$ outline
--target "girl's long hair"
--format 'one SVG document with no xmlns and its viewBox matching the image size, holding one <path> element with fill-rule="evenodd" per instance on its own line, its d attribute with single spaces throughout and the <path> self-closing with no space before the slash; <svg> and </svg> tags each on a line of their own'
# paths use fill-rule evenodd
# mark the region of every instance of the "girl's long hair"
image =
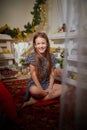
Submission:
<svg viewBox="0 0 87 130">
<path fill-rule="evenodd" d="M 45 76 L 45 78 L 49 77 L 49 76 L 51 72 L 52 64 L 50 52 L 50 47 L 49 40 L 47 36 L 44 32 L 37 32 L 34 36 L 33 41 L 33 45 L 35 56 L 36 67 L 35 65 L 36 69 L 36 74 L 38 78 L 38 80 L 44 79 Z M 36 41 L 36 39 L 39 37 L 46 39 L 47 47 L 46 51 L 45 51 L 46 65 L 46 74 L 43 74 L 42 71 L 43 67 L 42 69 L 42 62 L 43 58 L 42 55 L 40 55 L 35 47 Z"/>
</svg>

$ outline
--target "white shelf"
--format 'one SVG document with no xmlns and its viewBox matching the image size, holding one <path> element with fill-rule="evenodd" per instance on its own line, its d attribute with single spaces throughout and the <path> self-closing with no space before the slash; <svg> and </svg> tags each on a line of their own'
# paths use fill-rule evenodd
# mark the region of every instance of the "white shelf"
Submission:
<svg viewBox="0 0 87 130">
<path fill-rule="evenodd" d="M 4 60 L 5 59 L 6 60 L 10 59 L 14 59 L 14 58 L 13 54 L 0 54 L 0 60 Z"/>
<path fill-rule="evenodd" d="M 12 39 L 9 35 L 5 34 L 0 34 L 0 40 L 4 40 L 7 41 L 7 40 L 11 41 Z"/>
<path fill-rule="evenodd" d="M 50 34 L 48 35 L 49 39 L 53 39 L 51 40 L 55 39 L 53 40 L 58 39 L 65 39 L 65 33 L 58 33 L 56 34 Z"/>
<path fill-rule="evenodd" d="M 14 64 L 13 63 L 14 57 L 13 50 L 14 52 L 13 48 L 13 44 L 11 44 L 13 40 L 9 35 L 4 34 L 0 34 L 0 47 L 2 50 L 2 54 L 0 54 L 0 67 L 10 65 Z M 10 52 L 12 53 L 6 53 L 3 52 L 7 52 L 8 49 L 9 51 Z"/>
<path fill-rule="evenodd" d="M 77 68 L 76 67 L 67 65 L 67 71 L 77 72 Z"/>
<path fill-rule="evenodd" d="M 77 63 L 77 56 L 73 55 L 72 56 L 68 56 L 67 59 L 67 60 L 72 61 L 76 61 Z"/>
<path fill-rule="evenodd" d="M 75 80 L 67 78 L 66 81 L 68 84 L 75 86 L 77 86 L 77 80 Z"/>
<path fill-rule="evenodd" d="M 80 68 L 79 72 L 78 72 L 77 67 L 72 66 L 68 66 L 67 64 L 67 71 L 68 71 L 79 73 L 85 75 L 83 74 L 87 75 L 87 69 L 81 68 Z"/>
<path fill-rule="evenodd" d="M 87 57 L 87 56 L 80 56 L 80 60 L 79 57 L 78 59 L 76 55 L 71 55 L 73 56 L 69 56 L 68 55 L 67 60 L 71 61 L 80 62 L 87 63 L 87 59 L 86 61 Z"/>
<path fill-rule="evenodd" d="M 66 32 L 62 32 L 60 33 L 52 34 L 48 34 L 49 39 L 54 40 L 58 39 L 56 40 L 60 39 L 71 38 L 76 38 L 77 36 L 77 32 L 70 32 L 68 35 Z"/>
<path fill-rule="evenodd" d="M 79 81 L 67 78 L 66 83 L 67 81 L 67 84 L 77 87 L 85 89 L 87 89 L 87 82 L 80 82 L 80 83 L 79 85 Z"/>
<path fill-rule="evenodd" d="M 0 47 L 7 47 L 7 44 L 5 43 L 0 43 Z"/>
</svg>

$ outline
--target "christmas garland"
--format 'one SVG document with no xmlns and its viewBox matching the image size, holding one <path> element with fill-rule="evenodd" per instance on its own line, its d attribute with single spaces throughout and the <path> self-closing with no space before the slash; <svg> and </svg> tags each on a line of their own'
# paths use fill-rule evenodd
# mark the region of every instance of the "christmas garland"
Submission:
<svg viewBox="0 0 87 130">
<path fill-rule="evenodd" d="M 39 24 L 40 25 L 42 22 L 43 26 L 44 26 L 46 22 L 46 14 L 45 10 L 46 12 L 45 8 L 45 4 L 47 0 L 36 0 L 34 5 L 33 10 L 31 13 L 33 16 L 32 22 L 31 23 L 29 22 L 25 25 L 24 26 L 24 30 L 22 31 L 21 32 L 19 28 L 15 28 L 11 29 L 6 23 L 4 26 L 0 27 L 0 34 L 8 34 L 9 35 L 14 39 L 18 40 L 23 41 L 33 33 L 37 30 Z"/>
</svg>

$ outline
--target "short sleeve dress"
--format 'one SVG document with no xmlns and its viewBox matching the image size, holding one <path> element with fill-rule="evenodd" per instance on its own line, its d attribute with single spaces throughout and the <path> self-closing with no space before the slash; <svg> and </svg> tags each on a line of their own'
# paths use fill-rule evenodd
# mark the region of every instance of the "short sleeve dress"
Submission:
<svg viewBox="0 0 87 130">
<path fill-rule="evenodd" d="M 25 101 L 29 100 L 30 95 L 29 90 L 29 88 L 33 85 L 35 85 L 35 83 L 32 78 L 33 77 L 31 77 L 28 82 L 26 89 L 26 91 L 24 99 Z M 33 51 L 31 54 L 30 53 L 26 59 L 25 64 L 27 64 L 29 66 L 31 64 L 35 66 L 35 55 Z M 47 89 L 49 85 L 49 80 L 50 82 L 49 76 L 48 78 L 44 78 L 41 82 L 40 80 L 40 83 L 43 89 Z M 55 67 L 55 66 L 58 62 L 59 61 L 55 58 L 54 54 L 51 54 L 52 65 Z M 42 62 L 43 60 L 42 64 L 43 71 L 44 75 L 46 72 L 46 58 L 43 58 Z"/>
</svg>

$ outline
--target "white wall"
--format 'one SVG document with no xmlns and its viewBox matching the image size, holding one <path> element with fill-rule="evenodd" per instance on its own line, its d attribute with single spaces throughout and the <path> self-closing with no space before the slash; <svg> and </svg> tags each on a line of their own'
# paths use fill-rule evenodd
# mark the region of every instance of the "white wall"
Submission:
<svg viewBox="0 0 87 130">
<path fill-rule="evenodd" d="M 24 29 L 24 25 L 28 23 L 26 22 L 31 22 L 32 20 L 32 16 L 30 12 L 33 10 L 34 0 L 4 0 L 0 1 L 0 26 L 2 26 L 6 24 L 8 24 L 11 28 L 15 28 L 13 27 L 17 28 L 18 27 L 22 30 Z"/>
<path fill-rule="evenodd" d="M 2 26 L 6 24 L 8 24 L 11 28 L 15 28 L 13 27 L 17 28 L 17 27 L 21 29 L 22 30 L 24 29 L 24 25 L 28 23 L 26 22 L 30 22 L 31 24 L 32 20 L 32 16 L 30 12 L 33 11 L 34 4 L 35 0 L 2 0 L 0 3 L 0 26 Z M 60 1 L 62 0 L 47 0 L 47 23 L 45 29 L 48 33 L 52 33 L 56 31 L 57 31 L 57 30 L 61 23 L 62 17 L 62 13 L 60 16 L 61 10 L 60 11 L 61 6 L 61 2 Z"/>
</svg>

